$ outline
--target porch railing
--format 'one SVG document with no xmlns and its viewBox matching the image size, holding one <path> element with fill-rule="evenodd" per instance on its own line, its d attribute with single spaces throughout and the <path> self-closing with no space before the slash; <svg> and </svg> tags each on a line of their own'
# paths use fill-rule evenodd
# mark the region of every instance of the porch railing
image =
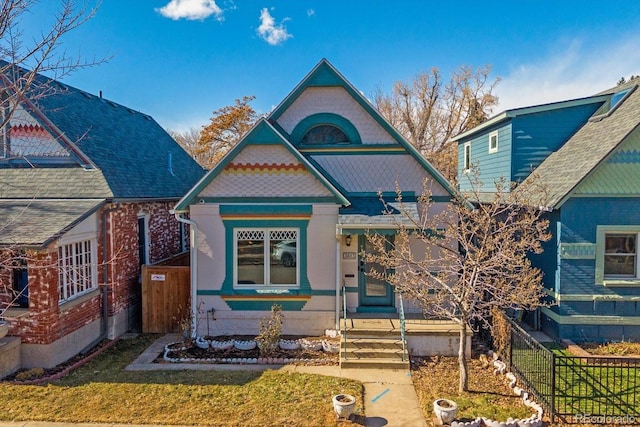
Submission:
<svg viewBox="0 0 640 427">
<path fill-rule="evenodd" d="M 346 290 L 346 286 L 342 286 L 343 312 L 343 319 L 342 338 L 343 342 L 342 346 L 344 350 L 343 354 L 345 361 L 347 358 L 347 350 L 346 352 L 347 344 L 347 309 Z"/>
<path fill-rule="evenodd" d="M 401 291 L 398 291 L 399 295 L 399 311 L 400 329 L 402 345 L 402 360 L 404 363 L 406 356 L 406 336 L 405 315 L 403 305 L 403 299 Z"/>
</svg>

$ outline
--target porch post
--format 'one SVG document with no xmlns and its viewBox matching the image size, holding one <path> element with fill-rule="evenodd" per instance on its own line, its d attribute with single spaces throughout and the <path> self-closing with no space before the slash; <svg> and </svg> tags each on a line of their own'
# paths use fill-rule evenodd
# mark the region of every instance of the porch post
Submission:
<svg viewBox="0 0 640 427">
<path fill-rule="evenodd" d="M 340 329 L 340 293 L 341 285 L 340 287 L 341 269 L 341 239 L 342 231 L 340 225 L 336 225 L 336 271 L 335 284 L 336 288 L 335 309 L 335 329 L 338 330 Z"/>
</svg>

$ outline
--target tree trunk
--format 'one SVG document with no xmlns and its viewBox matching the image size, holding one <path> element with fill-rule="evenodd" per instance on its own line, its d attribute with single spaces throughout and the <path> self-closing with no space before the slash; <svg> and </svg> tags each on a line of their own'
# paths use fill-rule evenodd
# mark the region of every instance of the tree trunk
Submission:
<svg viewBox="0 0 640 427">
<path fill-rule="evenodd" d="M 464 322 L 462 322 L 460 327 L 459 346 L 458 356 L 459 368 L 459 391 L 464 392 L 468 390 L 468 374 L 467 370 L 466 349 L 466 338 L 467 324 Z"/>
</svg>

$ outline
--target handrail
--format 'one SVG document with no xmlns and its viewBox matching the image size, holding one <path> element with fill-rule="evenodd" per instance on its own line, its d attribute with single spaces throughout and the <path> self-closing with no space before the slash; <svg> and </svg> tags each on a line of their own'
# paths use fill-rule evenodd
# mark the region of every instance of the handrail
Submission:
<svg viewBox="0 0 640 427">
<path fill-rule="evenodd" d="M 343 340 L 344 358 L 346 361 L 347 357 L 347 314 L 346 291 L 346 286 L 343 285 L 342 289 L 343 301 Z"/>
<path fill-rule="evenodd" d="M 400 311 L 399 315 L 400 321 L 400 329 L 402 345 L 402 361 L 405 361 L 406 346 L 405 331 L 405 315 L 403 305 L 402 291 L 398 291 L 399 295 Z"/>
</svg>

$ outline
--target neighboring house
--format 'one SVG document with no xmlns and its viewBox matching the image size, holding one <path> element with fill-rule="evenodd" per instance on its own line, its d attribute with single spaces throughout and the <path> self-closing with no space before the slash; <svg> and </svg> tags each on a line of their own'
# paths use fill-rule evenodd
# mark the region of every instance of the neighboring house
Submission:
<svg viewBox="0 0 640 427">
<path fill-rule="evenodd" d="M 531 259 L 544 273 L 544 285 L 554 306 L 540 309 L 532 320 L 547 333 L 557 338 L 581 341 L 626 340 L 640 340 L 640 162 L 640 79 L 636 79 L 591 97 L 543 105 L 509 110 L 456 137 L 459 147 L 459 187 L 463 191 L 471 189 L 470 170 L 477 166 L 483 186 L 478 190 L 489 193 L 495 180 L 502 176 L 513 182 L 520 182 L 516 190 L 536 200 L 533 182 L 543 185 L 548 193 L 545 203 L 553 239 L 545 245 L 545 252 Z"/>
<path fill-rule="evenodd" d="M 380 114 L 328 61 L 322 60 L 268 116 L 259 120 L 249 133 L 175 206 L 176 214 L 189 213 L 196 241 L 192 256 L 194 308 L 198 317 L 197 334 L 256 334 L 261 320 L 275 303 L 284 308 L 284 332 L 290 334 L 317 334 L 337 327 L 342 304 L 341 289 L 345 286 L 348 312 L 398 313 L 397 296 L 387 283 L 374 280 L 364 273 L 378 266 L 365 263 L 362 253 L 371 249 L 364 235 L 368 232 L 385 233 L 392 239 L 401 220 L 408 226 L 409 220 L 398 212 L 385 216 L 378 192 L 390 203 L 396 200 L 396 183 L 402 191 L 407 210 L 417 219 L 418 200 L 426 180 L 433 194 L 432 198 L 440 208 L 450 203 L 453 188 Z"/>
<path fill-rule="evenodd" d="M 141 265 L 158 261 L 187 250 L 184 227 L 169 211 L 186 191 L 204 175 L 202 168 L 149 116 L 113 102 L 38 75 L 36 83 L 39 88 L 46 87 L 51 93 L 37 100 L 21 99 L 3 132 L 0 148 L 0 312 L 10 324 L 9 336 L 21 337 L 21 367 L 53 367 L 104 338 L 114 338 L 131 329 L 140 327 L 141 309 Z"/>
</svg>

